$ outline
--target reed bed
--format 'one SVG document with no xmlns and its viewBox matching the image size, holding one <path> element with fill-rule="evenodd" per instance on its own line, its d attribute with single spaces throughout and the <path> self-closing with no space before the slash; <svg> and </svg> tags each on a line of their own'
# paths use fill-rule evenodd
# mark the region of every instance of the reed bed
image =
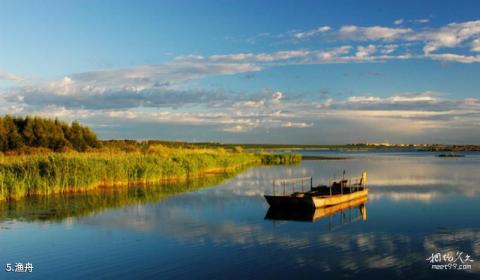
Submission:
<svg viewBox="0 0 480 280">
<path fill-rule="evenodd" d="M 28 155 L 6 156 L 0 156 L 0 200 L 13 200 L 28 196 L 83 192 L 105 187 L 145 184 L 198 177 L 210 172 L 228 172 L 252 164 L 285 164 L 299 162 L 301 158 L 292 157 L 292 155 L 282 155 L 256 154 L 240 152 L 228 152 L 221 148 L 215 149 L 197 149 L 171 148 L 155 145 L 142 152 L 126 152 L 115 150 L 98 150 L 91 152 L 52 153 Z"/>
<path fill-rule="evenodd" d="M 296 164 L 301 162 L 302 158 L 303 157 L 299 154 L 276 154 L 262 153 L 261 156 L 261 160 L 262 164 L 270 165 L 281 164 Z"/>
<path fill-rule="evenodd" d="M 124 185 L 143 184 L 161 181 L 195 177 L 207 172 L 224 172 L 242 166 L 259 162 L 258 156 L 246 153 L 229 153 L 221 149 L 173 149 L 162 147 L 154 147 L 143 153 L 135 152 L 101 151 L 86 153 L 53 153 L 42 155 L 0 156 L 0 199 L 15 199 L 27 196 L 89 191 L 101 187 Z"/>
</svg>

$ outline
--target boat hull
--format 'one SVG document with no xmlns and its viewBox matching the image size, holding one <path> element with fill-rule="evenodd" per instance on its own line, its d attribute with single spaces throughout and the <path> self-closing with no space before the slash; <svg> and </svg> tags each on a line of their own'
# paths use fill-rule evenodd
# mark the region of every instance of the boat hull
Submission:
<svg viewBox="0 0 480 280">
<path fill-rule="evenodd" d="M 368 200 L 367 196 L 360 197 L 362 198 L 355 199 L 342 203 L 336 205 L 318 208 L 310 209 L 312 208 L 299 208 L 271 207 L 268 210 L 265 219 L 274 220 L 306 221 L 310 222 L 314 222 L 326 217 L 333 215 L 338 212 L 347 210 L 347 209 L 361 206 L 360 213 L 361 211 L 362 220 L 366 221 L 366 209 L 367 208 L 363 207 Z"/>
<path fill-rule="evenodd" d="M 331 206 L 362 198 L 368 195 L 368 189 L 363 190 L 347 194 L 341 194 L 329 196 L 305 196 L 301 197 L 289 196 L 278 196 L 266 195 L 264 196 L 268 203 L 272 207 L 281 207 L 304 208 L 318 208 Z"/>
</svg>

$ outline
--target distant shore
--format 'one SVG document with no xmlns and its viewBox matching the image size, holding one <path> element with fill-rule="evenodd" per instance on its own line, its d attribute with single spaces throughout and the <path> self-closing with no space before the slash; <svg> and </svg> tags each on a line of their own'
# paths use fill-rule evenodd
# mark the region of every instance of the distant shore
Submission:
<svg viewBox="0 0 480 280">
<path fill-rule="evenodd" d="M 239 143 L 235 144 L 225 143 L 183 142 L 149 140 L 148 143 L 160 143 L 166 145 L 181 146 L 190 145 L 198 147 L 221 147 L 227 149 L 235 147 L 240 147 L 246 150 L 253 151 L 269 150 L 270 151 L 299 151 L 304 150 L 341 151 L 402 151 L 423 152 L 428 151 L 449 152 L 476 151 L 480 152 L 480 145 L 431 144 L 361 144 L 321 145 L 323 144 L 315 145 L 287 144 L 243 144 Z M 111 141 L 116 142 L 116 140 L 112 140 Z"/>
<path fill-rule="evenodd" d="M 306 155 L 302 155 L 302 160 L 342 160 L 349 159 L 349 157 L 345 157 L 327 156 L 318 156 Z"/>
</svg>

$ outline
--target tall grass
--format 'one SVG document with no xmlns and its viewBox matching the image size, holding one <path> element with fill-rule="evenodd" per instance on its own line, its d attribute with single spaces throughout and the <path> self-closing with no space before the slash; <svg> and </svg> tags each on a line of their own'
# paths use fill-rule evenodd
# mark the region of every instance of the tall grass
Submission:
<svg viewBox="0 0 480 280">
<path fill-rule="evenodd" d="M 165 180 L 186 178 L 198 176 L 202 173 L 214 171 L 223 171 L 258 162 L 258 157 L 245 153 L 230 153 L 217 149 L 180 149 L 156 148 L 143 153 L 132 153 L 113 151 L 103 151 L 88 153 L 71 153 L 67 154 L 53 153 L 45 155 L 15 156 L 0 158 L 0 199 L 15 199 L 26 196 L 35 195 L 46 195 L 56 193 L 80 192 L 94 189 L 103 186 L 127 185 L 154 182 Z"/>
<path fill-rule="evenodd" d="M 175 179 L 180 179 L 196 177 L 208 172 L 227 172 L 246 165 L 258 163 L 271 164 L 292 163 L 292 158 L 283 155 L 271 157 L 266 154 L 256 154 L 240 152 L 227 152 L 223 149 L 199 149 L 169 148 L 159 145 L 155 145 L 142 152 L 123 152 L 116 150 L 99 150 L 87 153 L 53 153 L 37 155 L 0 156 L 0 199 L 8 200 L 35 195 L 46 195 L 58 193 L 70 193 L 88 191 L 101 187 L 144 184 Z"/>
</svg>

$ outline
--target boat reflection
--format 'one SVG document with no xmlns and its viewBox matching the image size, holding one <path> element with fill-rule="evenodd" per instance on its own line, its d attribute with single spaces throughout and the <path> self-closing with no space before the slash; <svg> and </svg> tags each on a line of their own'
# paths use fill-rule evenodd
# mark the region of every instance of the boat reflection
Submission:
<svg viewBox="0 0 480 280">
<path fill-rule="evenodd" d="M 330 217 L 329 224 L 329 228 L 332 229 L 340 225 L 342 225 L 360 220 L 367 221 L 367 216 L 366 203 L 368 200 L 368 196 L 332 206 L 313 209 L 289 208 L 284 208 L 270 207 L 266 214 L 265 219 L 272 220 L 298 221 L 307 222 L 315 222 L 327 217 Z M 338 221 L 332 218 L 337 214 L 340 216 Z"/>
</svg>

